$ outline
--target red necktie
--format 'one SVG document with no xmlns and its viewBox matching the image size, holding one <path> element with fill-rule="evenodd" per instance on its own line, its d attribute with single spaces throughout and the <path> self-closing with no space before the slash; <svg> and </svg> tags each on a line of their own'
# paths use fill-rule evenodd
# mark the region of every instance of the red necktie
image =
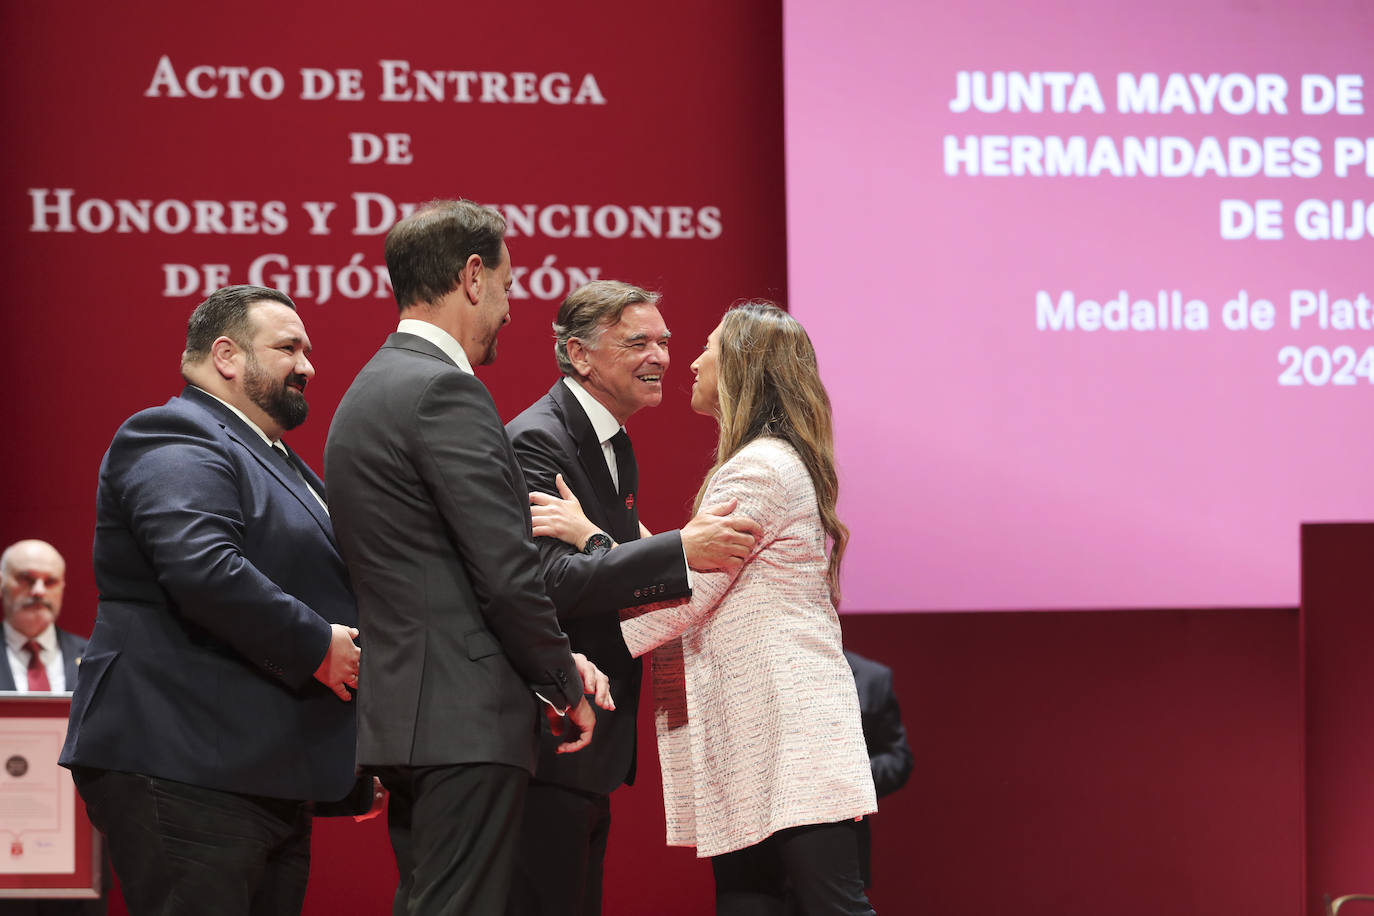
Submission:
<svg viewBox="0 0 1374 916">
<path fill-rule="evenodd" d="M 28 682 L 28 690 L 32 692 L 50 692 L 51 688 L 46 669 L 40 657 L 41 646 L 35 640 L 31 640 L 25 645 L 31 655 L 27 670 Z"/>
</svg>

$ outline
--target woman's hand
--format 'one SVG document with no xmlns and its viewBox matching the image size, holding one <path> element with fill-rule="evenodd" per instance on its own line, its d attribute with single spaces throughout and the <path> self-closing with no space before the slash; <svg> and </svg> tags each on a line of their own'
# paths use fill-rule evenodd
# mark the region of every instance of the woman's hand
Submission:
<svg viewBox="0 0 1374 916">
<path fill-rule="evenodd" d="M 530 511 L 534 537 L 554 537 L 567 543 L 580 551 L 590 536 L 601 531 L 586 518 L 576 497 L 558 474 L 554 480 L 561 497 L 556 497 L 540 492 L 530 492 L 529 497 L 531 507 Z"/>
</svg>

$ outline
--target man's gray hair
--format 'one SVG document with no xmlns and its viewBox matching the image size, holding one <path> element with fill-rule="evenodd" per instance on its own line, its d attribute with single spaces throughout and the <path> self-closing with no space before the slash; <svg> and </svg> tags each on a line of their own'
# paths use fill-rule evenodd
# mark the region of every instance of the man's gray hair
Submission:
<svg viewBox="0 0 1374 916">
<path fill-rule="evenodd" d="M 574 291 L 566 297 L 560 307 L 552 327 L 555 334 L 555 356 L 562 375 L 577 378 L 577 373 L 568 354 L 568 341 L 575 337 L 593 348 L 604 329 L 618 322 L 625 308 L 637 304 L 658 305 L 661 295 L 624 282 L 609 280 L 595 280 Z"/>
</svg>

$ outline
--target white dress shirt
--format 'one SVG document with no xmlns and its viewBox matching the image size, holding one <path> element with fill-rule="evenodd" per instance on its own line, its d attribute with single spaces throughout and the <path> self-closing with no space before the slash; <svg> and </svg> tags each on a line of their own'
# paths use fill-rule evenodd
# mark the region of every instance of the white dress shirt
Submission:
<svg viewBox="0 0 1374 916">
<path fill-rule="evenodd" d="M 400 319 L 396 329 L 397 333 L 408 333 L 426 340 L 438 347 L 462 370 L 471 375 L 475 374 L 468 358 L 461 345 L 448 333 L 432 323 L 418 319 Z"/>
</svg>

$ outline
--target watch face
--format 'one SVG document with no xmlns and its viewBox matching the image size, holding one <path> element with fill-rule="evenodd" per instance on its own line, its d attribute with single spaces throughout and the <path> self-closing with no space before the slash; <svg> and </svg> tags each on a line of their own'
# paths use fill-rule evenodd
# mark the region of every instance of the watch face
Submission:
<svg viewBox="0 0 1374 916">
<path fill-rule="evenodd" d="M 583 547 L 582 553 L 586 554 L 590 554 L 599 549 L 608 549 L 613 547 L 613 542 L 609 536 L 601 532 L 597 532 L 589 537 Z"/>
</svg>

